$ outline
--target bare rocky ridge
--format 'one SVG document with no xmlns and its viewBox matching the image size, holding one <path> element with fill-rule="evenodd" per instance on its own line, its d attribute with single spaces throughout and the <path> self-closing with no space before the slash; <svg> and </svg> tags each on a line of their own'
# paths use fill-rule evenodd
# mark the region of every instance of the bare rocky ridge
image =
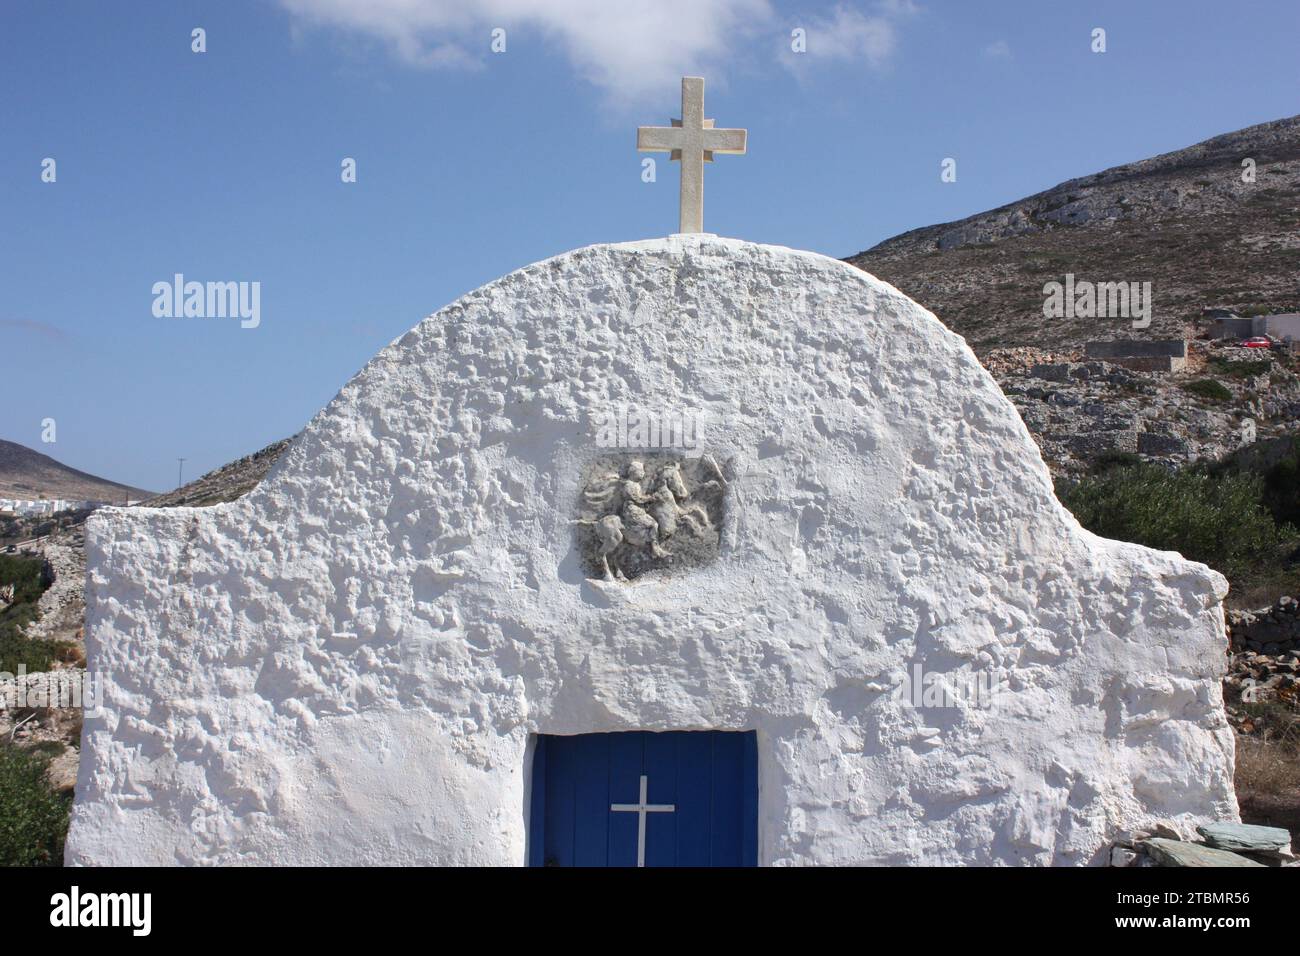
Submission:
<svg viewBox="0 0 1300 956">
<path fill-rule="evenodd" d="M 1133 332 L 1126 319 L 1046 319 L 1042 312 L 1045 282 L 1062 281 L 1066 272 L 1091 281 L 1151 281 L 1154 304 L 1152 325 L 1140 334 L 1157 338 L 1183 335 L 1205 305 L 1264 306 L 1275 312 L 1296 308 L 1300 294 L 1300 117 L 1291 117 L 1218 136 L 1194 146 L 1066 182 L 1038 194 L 959 221 L 911 230 L 845 260 L 891 283 L 935 313 L 982 354 L 992 348 L 1027 345 L 1058 349 L 1079 348 L 1086 340 L 1128 336 Z M 1256 182 L 1242 182 L 1242 159 L 1254 159 Z"/>
<path fill-rule="evenodd" d="M 214 470 L 175 490 L 151 497 L 141 503 L 144 507 L 202 507 L 234 500 L 254 489 L 294 439 L 290 437 L 274 443 L 260 450 Z"/>
<path fill-rule="evenodd" d="M 14 442 L 0 439 L 0 496 L 34 500 L 40 497 L 114 502 L 123 505 L 127 500 L 138 501 L 148 497 L 153 493 L 101 478 L 69 467 L 48 456 Z"/>
<path fill-rule="evenodd" d="M 1206 331 L 1201 310 L 1212 305 L 1271 312 L 1295 308 L 1300 299 L 1300 116 L 1221 135 L 1191 147 L 1083 177 L 964 220 L 912 230 L 846 260 L 890 282 L 934 312 L 946 325 L 965 336 L 1020 412 L 1056 476 L 1079 474 L 1103 454 L 1130 453 L 1173 466 L 1222 457 L 1247 443 L 1284 434 L 1300 419 L 1300 368 L 1293 353 L 1246 350 L 1195 339 Z M 1066 273 L 1091 282 L 1151 282 L 1154 304 L 1151 328 L 1134 330 L 1129 319 L 1049 319 L 1043 316 L 1044 284 L 1063 281 Z M 1083 357 L 1086 342 L 1118 338 L 1190 338 L 1187 367 L 1172 373 L 1140 372 Z M 1216 399 L 1194 391 L 1207 378 L 1227 391 Z M 1255 183 L 1242 182 L 1242 159 L 1255 162 Z"/>
</svg>

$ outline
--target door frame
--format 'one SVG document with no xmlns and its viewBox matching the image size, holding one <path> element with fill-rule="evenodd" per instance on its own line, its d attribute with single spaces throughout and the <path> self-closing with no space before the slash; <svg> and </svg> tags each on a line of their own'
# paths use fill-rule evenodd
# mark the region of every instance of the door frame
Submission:
<svg viewBox="0 0 1300 956">
<path fill-rule="evenodd" d="M 667 729 L 649 730 L 635 728 L 613 731 L 590 731 L 579 734 L 530 733 L 526 754 L 525 794 L 527 802 L 526 829 L 526 867 L 544 867 L 545 846 L 547 743 L 550 738 L 584 736 L 597 733 L 736 733 L 745 735 L 742 750 L 742 818 L 741 823 L 742 867 L 758 866 L 758 804 L 760 800 L 757 747 L 759 733 L 753 729 L 692 728 L 688 730 Z"/>
</svg>

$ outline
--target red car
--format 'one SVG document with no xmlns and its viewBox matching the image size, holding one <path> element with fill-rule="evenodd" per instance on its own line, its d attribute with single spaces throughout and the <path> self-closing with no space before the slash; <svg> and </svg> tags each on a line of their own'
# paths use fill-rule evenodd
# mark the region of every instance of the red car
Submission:
<svg viewBox="0 0 1300 956">
<path fill-rule="evenodd" d="M 1271 339 L 1266 336 L 1255 336 L 1245 340 L 1240 343 L 1240 347 L 1247 348 L 1272 348 L 1273 344 Z"/>
</svg>

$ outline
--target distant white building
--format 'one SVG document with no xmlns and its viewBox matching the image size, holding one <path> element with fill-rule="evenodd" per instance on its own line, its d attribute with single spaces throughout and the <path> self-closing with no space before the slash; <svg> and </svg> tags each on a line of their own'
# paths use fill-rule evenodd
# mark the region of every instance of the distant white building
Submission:
<svg viewBox="0 0 1300 956">
<path fill-rule="evenodd" d="M 0 513 L 7 513 L 22 516 L 53 514 L 64 511 L 99 507 L 103 502 L 86 500 L 54 499 L 31 499 L 0 498 Z"/>
</svg>

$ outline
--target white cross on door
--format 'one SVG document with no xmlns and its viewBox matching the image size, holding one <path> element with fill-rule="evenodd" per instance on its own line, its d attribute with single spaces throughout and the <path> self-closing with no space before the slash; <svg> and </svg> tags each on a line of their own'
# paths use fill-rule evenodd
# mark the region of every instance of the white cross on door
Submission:
<svg viewBox="0 0 1300 956">
<path fill-rule="evenodd" d="M 637 867 L 645 867 L 646 826 L 647 812 L 675 812 L 675 804 L 648 804 L 648 775 L 640 775 L 639 804 L 611 804 L 611 812 L 637 812 L 638 816 Z"/>
</svg>

